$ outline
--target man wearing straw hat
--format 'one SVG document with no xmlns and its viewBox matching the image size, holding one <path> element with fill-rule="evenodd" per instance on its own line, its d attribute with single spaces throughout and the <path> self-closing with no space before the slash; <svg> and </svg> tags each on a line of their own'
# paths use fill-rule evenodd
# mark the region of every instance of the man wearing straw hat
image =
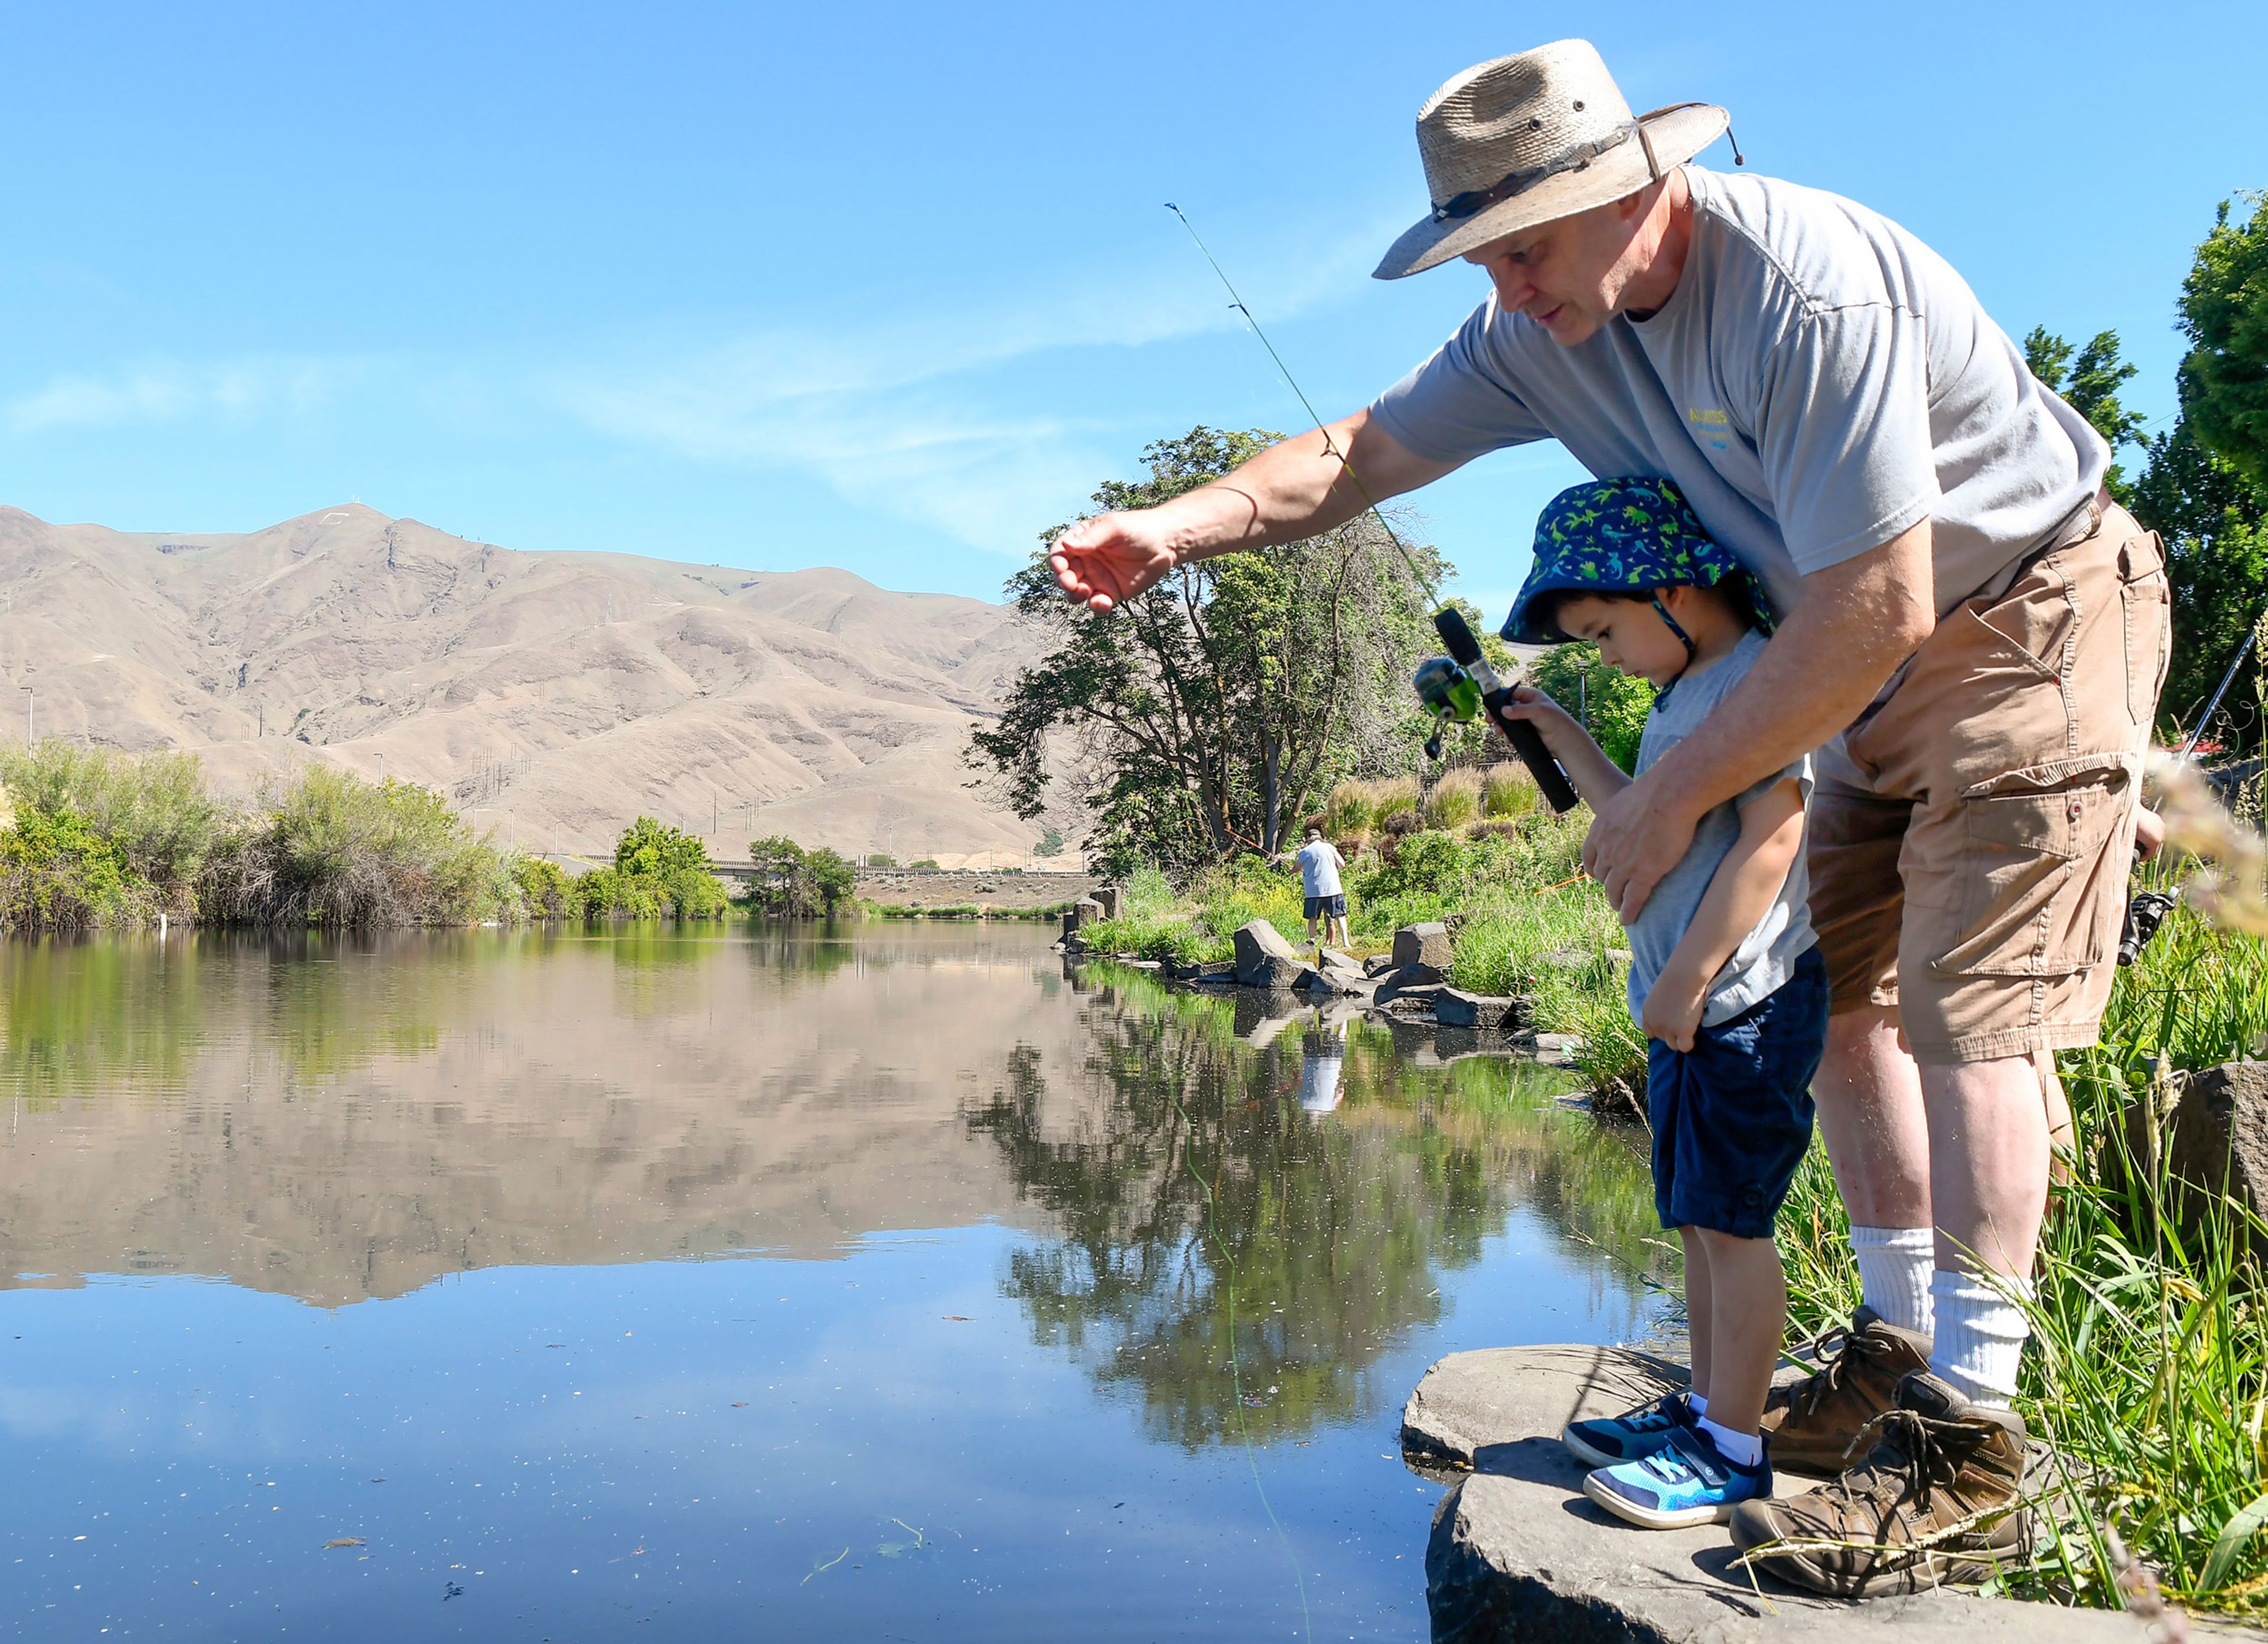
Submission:
<svg viewBox="0 0 2268 1644">
<path fill-rule="evenodd" d="M 2025 1427 L 2010 1410 L 2049 1166 L 2054 1051 L 2093 1043 L 2108 994 L 2143 754 L 2169 649 L 2167 593 L 2161 546 L 2101 491 L 2110 453 L 2086 421 L 2041 386 L 1955 271 L 1909 232 L 1854 203 L 1780 181 L 1690 165 L 1728 126 L 1723 108 L 1687 103 L 1635 118 L 1592 46 L 1571 40 L 1475 66 L 1439 90 L 1417 121 L 1432 210 L 1391 247 L 1376 275 L 1396 279 L 1460 257 L 1488 275 L 1491 291 L 1442 349 L 1371 405 L 1154 509 L 1090 518 L 1057 540 L 1052 564 L 1069 596 L 1107 610 L 1188 559 L 1304 538 L 1502 446 L 1555 437 L 1596 476 L 1674 479 L 1705 526 L 1754 572 L 1782 618 L 1764 657 L 1705 725 L 1595 816 L 1584 861 L 1628 919 L 1684 851 L 1699 815 L 1812 749 L 1822 749 L 1808 844 L 1813 917 L 1834 992 L 1829 1051 L 1816 1087 L 1821 1124 L 1851 1218 L 1866 1305 L 1823 1348 L 1822 1368 L 1767 1413 L 1777 1465 L 1842 1474 L 1838 1484 L 1800 1499 L 1744 1502 L 1733 1533 L 1791 1581 L 1851 1595 L 1974 1579 L 2028 1535 L 2015 1498 Z"/>
</svg>

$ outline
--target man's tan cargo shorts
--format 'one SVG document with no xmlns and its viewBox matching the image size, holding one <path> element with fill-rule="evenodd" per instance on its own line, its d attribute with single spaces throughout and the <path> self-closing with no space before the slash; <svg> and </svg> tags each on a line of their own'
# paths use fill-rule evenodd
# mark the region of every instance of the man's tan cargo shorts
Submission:
<svg viewBox="0 0 2268 1644">
<path fill-rule="evenodd" d="M 1810 904 L 1837 1014 L 1870 1004 L 1896 1006 L 1908 1046 L 1921 1063 L 1962 1063 L 2092 1044 L 2110 988 L 2124 910 L 2142 764 L 2169 654 L 2169 599 L 2161 543 L 2121 508 L 2095 505 L 2062 534 L 2067 540 L 2020 562 L 2004 588 L 1968 600 L 1942 619 L 1883 697 L 1822 754 L 1809 815 Z"/>
</svg>

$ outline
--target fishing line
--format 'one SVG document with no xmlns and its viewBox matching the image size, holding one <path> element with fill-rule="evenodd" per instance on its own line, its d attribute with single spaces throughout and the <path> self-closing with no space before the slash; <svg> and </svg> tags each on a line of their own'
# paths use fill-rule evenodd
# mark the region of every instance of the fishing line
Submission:
<svg viewBox="0 0 2268 1644">
<path fill-rule="evenodd" d="M 1206 1234 L 1219 1254 L 1226 1278 L 1229 1349 L 1228 1359 L 1240 1437 L 1250 1474 L 1265 1514 L 1292 1565 L 1302 1609 L 1302 1637 L 1312 1641 L 1312 1624 L 1300 1559 L 1282 1523 L 1274 1512 L 1257 1467 L 1245 1414 L 1236 1333 L 1235 1261 L 1219 1229 L 1215 1188 L 1196 1167 L 1196 1146 L 1198 1131 L 1176 1087 L 1168 1087 L 1168 1099 L 1188 1129 L 1191 1145 L 1184 1166 L 1204 1194 Z"/>
<path fill-rule="evenodd" d="M 1440 734 L 1451 719 L 1467 719 L 1484 709 L 1536 780 L 1540 791 L 1554 811 L 1565 814 L 1579 802 L 1578 793 L 1531 721 L 1506 717 L 1515 699 L 1512 687 L 1500 682 L 1460 608 L 1443 604 L 1432 579 L 1385 516 L 1376 498 L 1361 479 L 1347 453 L 1342 450 L 1220 265 L 1177 203 L 1165 205 L 1177 217 L 1213 271 L 1322 437 L 1325 454 L 1334 457 L 1433 607 L 1432 624 L 1450 652 L 1446 674 L 1429 663 L 1419 670 L 1416 684 L 1421 700 L 1436 713 L 1438 729 L 1426 746 L 1428 756 L 1440 757 Z M 1465 701 L 1457 695 L 1460 678 L 1465 695 L 1478 700 Z"/>
<path fill-rule="evenodd" d="M 1425 593 L 1429 603 L 1439 607 L 1441 602 L 1434 585 L 1383 514 L 1379 504 L 1361 480 L 1348 454 L 1338 448 L 1322 419 L 1216 259 L 1180 207 L 1170 201 L 1164 205 L 1178 217 L 1233 300 L 1231 306 L 1242 315 L 1323 439 L 1325 454 L 1337 457 L 1344 472 Z"/>
</svg>

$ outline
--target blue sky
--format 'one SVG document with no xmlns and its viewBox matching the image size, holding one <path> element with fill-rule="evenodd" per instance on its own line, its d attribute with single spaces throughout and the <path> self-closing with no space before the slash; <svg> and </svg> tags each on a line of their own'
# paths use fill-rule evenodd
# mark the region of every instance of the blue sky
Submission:
<svg viewBox="0 0 2268 1644">
<path fill-rule="evenodd" d="M 1554 21 L 1501 4 L 1361 7 L 1306 0 L 1287 5 L 24 7 L 11 11 L 9 96 L 0 102 L 0 500 L 47 518 L 140 529 L 245 530 L 347 498 L 519 549 L 608 549 L 762 569 L 840 564 L 887 586 L 993 595 L 1044 527 L 1074 514 L 1100 479 L 1136 472 L 1143 444 L 1199 423 L 1291 429 L 1298 410 L 1161 202 L 1188 208 L 1321 409 L 1358 405 L 1430 351 L 1480 296 L 1479 276 L 1460 267 L 1383 284 L 1367 270 L 1425 204 L 1410 124 L 1424 97 L 1464 64 L 1587 28 L 1638 107 L 1691 98 L 1726 103 L 1751 168 L 1849 194 L 1904 222 L 1955 262 L 2007 329 L 2119 330 L 2141 372 L 2132 401 L 2154 418 L 2172 412 L 2173 295 L 2218 201 L 2268 181 L 2256 99 L 2268 6 L 1623 4 Z M 1491 610 L 1517 581 L 1537 506 L 1576 472 L 1554 447 L 1488 457 L 1422 497 L 1425 526 Z"/>
</svg>

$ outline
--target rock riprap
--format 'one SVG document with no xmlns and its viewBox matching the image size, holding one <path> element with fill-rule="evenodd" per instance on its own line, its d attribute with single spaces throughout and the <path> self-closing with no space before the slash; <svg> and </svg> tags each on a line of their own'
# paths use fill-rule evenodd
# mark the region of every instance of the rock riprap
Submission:
<svg viewBox="0 0 2268 1644">
<path fill-rule="evenodd" d="M 1245 986 L 1290 990 L 1308 968 L 1308 957 L 1280 933 L 1269 919 L 1256 918 L 1233 933 L 1236 980 Z"/>
<path fill-rule="evenodd" d="M 1722 1526 L 1668 1532 L 1641 1530 L 1611 1518 L 1581 1494 L 1582 1470 L 1557 1436 L 1570 1420 L 1612 1414 L 1685 1382 L 1684 1369 L 1650 1355 L 1620 1348 L 1558 1345 L 1462 1352 L 1436 1362 L 1405 1405 L 1402 1441 L 1413 1459 L 1470 1469 L 1437 1509 L 1425 1558 L 1433 1644 L 1493 1644 L 1497 1640 L 1671 1640 L 1731 1644 L 1749 1640 L 1918 1640 L 1951 1644 L 2136 1644 L 2146 1635 L 2127 1616 L 1940 1592 L 1858 1603 L 1817 1597 L 1731 1567 L 1734 1552 Z"/>
<path fill-rule="evenodd" d="M 1393 966 L 1398 969 L 1423 964 L 1446 974 L 1454 957 L 1452 941 L 1446 923 L 1428 922 L 1402 927 L 1395 933 L 1392 951 Z"/>
</svg>

